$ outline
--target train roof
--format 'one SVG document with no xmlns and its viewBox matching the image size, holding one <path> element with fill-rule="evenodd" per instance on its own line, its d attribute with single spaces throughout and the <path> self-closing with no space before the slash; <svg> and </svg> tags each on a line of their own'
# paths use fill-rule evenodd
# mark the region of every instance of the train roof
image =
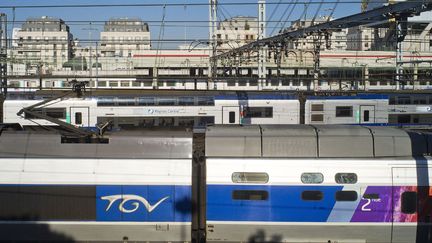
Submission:
<svg viewBox="0 0 432 243">
<path fill-rule="evenodd" d="M 240 98 L 257 99 L 298 99 L 298 96 L 291 92 L 280 92 L 258 91 L 227 91 L 205 90 L 199 90 L 195 91 L 191 90 L 122 90 L 114 92 L 110 90 L 100 90 L 96 91 L 87 91 L 84 98 L 111 97 L 116 97 L 120 98 L 125 97 L 135 97 L 158 96 L 173 96 L 177 97 L 182 96 L 211 96 L 217 99 L 236 99 Z M 38 92 L 22 94 L 9 94 L 6 100 L 37 100 L 51 98 L 65 93 L 66 92 L 52 91 L 38 91 Z"/>
<path fill-rule="evenodd" d="M 206 156 L 211 157 L 257 157 L 280 158 L 369 158 L 392 157 L 406 157 L 421 156 L 432 153 L 432 134 L 412 132 L 396 128 L 382 127 L 372 127 L 337 125 L 265 125 L 239 126 L 215 125 L 207 128 L 206 135 Z"/>
<path fill-rule="evenodd" d="M 389 95 L 385 94 L 356 94 L 358 95 L 346 96 L 308 96 L 307 99 L 312 100 L 351 100 L 374 99 L 387 100 L 389 99 Z"/>
<path fill-rule="evenodd" d="M 6 131 L 1 134 L 0 139 L 0 157 L 17 158 L 26 158 L 30 157 L 39 158 L 112 158 L 139 159 L 192 159 L 192 132 L 171 129 L 169 130 L 165 129 L 163 130 L 143 130 L 121 132 L 117 132 L 107 135 L 108 139 L 108 143 L 84 143 L 80 144 L 63 142 L 61 135 L 56 133 L 19 131 L 13 132 Z"/>
</svg>

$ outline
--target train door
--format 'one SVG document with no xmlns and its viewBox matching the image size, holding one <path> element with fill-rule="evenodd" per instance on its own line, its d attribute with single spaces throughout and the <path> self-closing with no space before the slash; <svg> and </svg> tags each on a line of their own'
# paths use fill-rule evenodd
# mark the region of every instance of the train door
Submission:
<svg viewBox="0 0 432 243">
<path fill-rule="evenodd" d="M 432 242 L 432 191 L 430 186 L 432 178 L 432 168 L 428 168 L 425 162 L 424 164 L 421 159 L 415 162 L 422 165 L 416 167 L 392 168 L 392 175 L 393 179 L 392 194 L 393 203 L 392 204 L 392 243 L 413 242 Z"/>
<path fill-rule="evenodd" d="M 87 107 L 71 107 L 71 124 L 76 126 L 85 127 L 89 127 L 89 108 Z"/>
<path fill-rule="evenodd" d="M 371 105 L 361 105 L 360 108 L 360 123 L 362 124 L 375 123 L 375 106 Z"/>
<path fill-rule="evenodd" d="M 222 109 L 222 123 L 225 124 L 240 124 L 240 107 L 238 106 L 223 106 Z"/>
</svg>

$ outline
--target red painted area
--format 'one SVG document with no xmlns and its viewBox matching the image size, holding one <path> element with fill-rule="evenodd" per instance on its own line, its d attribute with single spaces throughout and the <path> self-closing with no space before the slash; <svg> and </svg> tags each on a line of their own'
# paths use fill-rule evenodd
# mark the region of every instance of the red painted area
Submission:
<svg viewBox="0 0 432 243">
<path fill-rule="evenodd" d="M 209 56 L 210 55 L 202 54 L 162 54 L 158 55 L 154 54 L 137 54 L 132 56 L 135 58 L 136 57 L 165 57 L 172 58 L 189 57 L 203 57 L 208 58 Z"/>
<path fill-rule="evenodd" d="M 322 58 L 394 58 L 397 56 L 393 55 L 353 55 L 331 54 L 324 54 L 319 56 Z M 402 56 L 405 58 L 432 58 L 432 56 L 419 56 L 407 55 Z"/>
</svg>

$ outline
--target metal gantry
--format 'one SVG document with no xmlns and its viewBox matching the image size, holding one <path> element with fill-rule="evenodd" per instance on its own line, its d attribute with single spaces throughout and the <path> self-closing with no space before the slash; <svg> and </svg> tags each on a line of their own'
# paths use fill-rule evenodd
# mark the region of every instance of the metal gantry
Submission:
<svg viewBox="0 0 432 243">
<path fill-rule="evenodd" d="M 371 24 L 382 21 L 394 18 L 397 20 L 402 20 L 408 17 L 419 15 L 420 13 L 432 10 L 432 0 L 426 0 L 422 1 L 410 1 L 397 3 L 375 9 L 361 13 L 345 17 L 297 30 L 287 32 L 271 37 L 255 41 L 238 48 L 236 48 L 213 57 L 217 59 L 225 58 L 258 49 L 262 46 L 267 46 L 272 47 L 289 41 L 306 37 L 316 33 L 330 32 L 335 30 Z"/>
<path fill-rule="evenodd" d="M 319 55 L 322 42 L 322 37 L 328 37 L 332 31 L 364 25 L 368 25 L 393 19 L 398 23 L 397 44 L 397 63 L 400 63 L 402 59 L 401 44 L 407 33 L 407 21 L 408 17 L 419 15 L 420 13 L 432 10 L 432 0 L 426 0 L 422 1 L 409 1 L 396 3 L 360 13 L 314 25 L 301 29 L 290 31 L 268 38 L 258 38 L 258 40 L 250 43 L 243 46 L 212 57 L 211 65 L 218 65 L 218 60 L 231 59 L 240 59 L 245 56 L 251 56 L 251 53 L 258 53 L 258 73 L 265 73 L 265 70 L 260 70 L 261 56 L 262 49 L 267 48 L 273 50 L 277 53 L 286 51 L 288 43 L 294 40 L 313 36 L 314 42 L 314 86 L 318 88 L 319 72 Z M 397 66 L 396 82 L 398 85 L 403 71 L 401 65 Z M 260 0 L 258 3 L 260 9 L 264 1 Z M 259 78 L 260 80 L 265 76 L 259 75 Z"/>
<path fill-rule="evenodd" d="M 8 49 L 7 32 L 7 18 L 6 14 L 2 13 L 0 13 L 0 77 L 1 91 L 5 97 L 7 90 L 7 53 Z"/>
</svg>

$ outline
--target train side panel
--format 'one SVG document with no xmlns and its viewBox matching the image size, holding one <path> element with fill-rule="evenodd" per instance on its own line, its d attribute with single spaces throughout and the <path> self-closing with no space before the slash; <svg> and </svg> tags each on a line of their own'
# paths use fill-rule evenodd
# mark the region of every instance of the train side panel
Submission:
<svg viewBox="0 0 432 243">
<path fill-rule="evenodd" d="M 417 212 L 401 212 L 402 199 L 399 195 L 410 188 L 397 188 L 392 185 L 392 161 L 378 160 L 313 160 L 253 159 L 228 159 L 207 159 L 207 234 L 209 242 L 230 241 L 249 241 L 258 240 L 293 242 L 393 242 L 416 242 L 416 230 L 417 223 L 412 221 Z M 415 166 L 416 160 L 407 160 L 394 163 Z M 416 188 L 417 181 L 407 182 L 411 188 Z M 395 224 L 398 228 L 398 233 L 391 229 Z M 404 232 L 400 238 L 396 237 L 399 232 Z M 395 215 L 401 216 L 393 223 Z"/>
<path fill-rule="evenodd" d="M 0 212 L 0 239 L 5 241 L 22 240 L 114 241 L 140 241 L 144 239 L 148 242 L 178 242 L 191 241 L 191 161 L 187 159 L 170 160 L 106 159 L 14 159 L 0 159 L 2 166 L 0 170 L 0 194 L 2 205 Z"/>
<path fill-rule="evenodd" d="M 358 96 L 353 98 L 349 97 L 341 97 L 311 98 L 306 101 L 305 108 L 305 123 L 308 124 L 369 124 L 371 125 L 376 124 L 388 124 L 388 97 L 380 98 L 380 95 L 375 95 L 369 98 L 367 94 L 363 96 Z"/>
</svg>

